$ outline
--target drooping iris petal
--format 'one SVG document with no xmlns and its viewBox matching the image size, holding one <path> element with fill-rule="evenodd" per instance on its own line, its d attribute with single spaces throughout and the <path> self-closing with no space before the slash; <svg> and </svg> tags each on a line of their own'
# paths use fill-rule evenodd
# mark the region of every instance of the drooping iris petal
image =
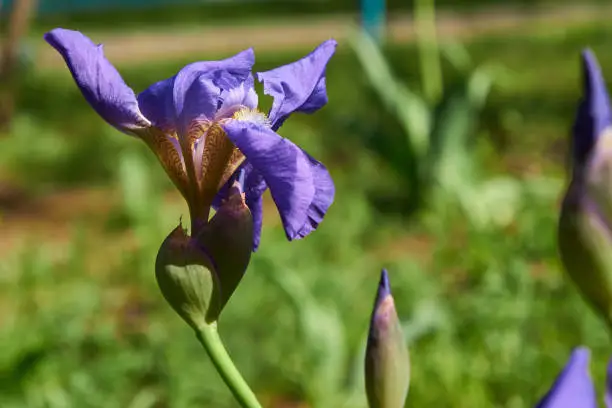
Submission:
<svg viewBox="0 0 612 408">
<path fill-rule="evenodd" d="M 94 44 L 89 38 L 79 32 L 60 28 L 56 28 L 44 35 L 45 40 L 59 52 L 64 59 L 74 79 L 85 98 L 98 114 L 110 124 L 120 130 L 126 132 L 150 126 L 150 122 L 140 111 L 136 97 L 132 89 L 126 85 L 119 73 L 104 55 L 103 46 Z"/>
<path fill-rule="evenodd" d="M 273 104 L 269 114 L 270 121 L 274 130 L 278 129 L 290 114 L 294 112 L 312 113 L 325 105 L 328 101 L 325 82 L 325 72 L 327 64 L 334 52 L 337 45 L 336 40 L 326 40 L 307 56 L 293 63 L 276 68 L 269 71 L 258 73 L 256 78 L 264 84 L 264 93 L 274 98 Z"/>
<path fill-rule="evenodd" d="M 245 156 L 254 169 L 261 175 L 270 189 L 272 197 L 279 211 L 288 240 L 299 238 L 299 231 L 305 226 L 308 209 L 314 198 L 316 190 L 309 160 L 298 147 L 288 140 L 283 138 L 267 127 L 254 123 L 232 120 L 223 125 L 228 137 Z"/>
<path fill-rule="evenodd" d="M 315 196 L 308 209 L 306 222 L 302 228 L 298 233 L 298 236 L 303 238 L 315 230 L 323 219 L 327 211 L 333 202 L 335 193 L 335 187 L 332 179 L 327 169 L 324 165 L 313 158 L 305 152 L 303 152 L 309 160 L 314 181 L 315 187 Z"/>
<path fill-rule="evenodd" d="M 315 195 L 307 210 L 306 215 L 305 222 L 294 238 L 304 238 L 316 229 L 334 200 L 335 188 L 332 178 L 324 165 L 313 158 L 302 150 L 302 154 L 308 159 L 312 172 L 315 189 Z M 245 170 L 246 179 L 245 186 L 246 203 L 250 210 L 253 218 L 254 226 L 254 251 L 258 249 L 263 223 L 263 195 L 268 186 L 262 176 L 248 161 L 240 167 Z M 221 202 L 221 198 L 225 196 L 231 182 L 230 180 L 220 191 L 213 204 L 215 208 L 219 207 Z"/>
<path fill-rule="evenodd" d="M 203 61 L 190 64 L 186 66 L 175 76 L 156 83 L 138 95 L 138 101 L 143 112 L 155 125 L 164 128 L 176 128 L 178 120 L 177 113 L 182 112 L 186 94 L 196 80 L 209 80 L 223 92 L 237 87 L 248 79 L 251 74 L 251 70 L 255 60 L 253 49 L 247 49 L 229 58 L 218 61 Z"/>
<path fill-rule="evenodd" d="M 262 175 L 257 170 L 253 169 L 251 164 L 247 163 L 245 169 L 251 168 L 246 172 L 245 187 L 245 201 L 251 212 L 253 221 L 253 251 L 257 250 L 259 246 L 263 224 L 263 195 L 268 186 L 267 185 Z"/>
<path fill-rule="evenodd" d="M 609 97 L 606 88 L 606 84 L 595 56 L 589 49 L 582 52 L 583 72 L 583 97 L 580 103 L 574 125 L 573 132 L 573 148 L 574 160 L 578 166 L 582 165 L 586 160 L 597 139 L 605 129 L 612 124 L 612 120 Z"/>
<path fill-rule="evenodd" d="M 586 408 L 597 408 L 597 395 L 589 373 L 589 369 L 590 353 L 588 349 L 580 347 L 573 351 L 568 362 L 545 397 L 539 402 L 536 408 L 573 408 L 577 407 Z"/>
</svg>

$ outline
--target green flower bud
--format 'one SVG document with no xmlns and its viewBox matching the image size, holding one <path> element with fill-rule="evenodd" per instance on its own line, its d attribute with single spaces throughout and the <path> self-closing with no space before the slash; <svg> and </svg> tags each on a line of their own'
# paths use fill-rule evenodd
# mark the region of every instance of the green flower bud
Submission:
<svg viewBox="0 0 612 408">
<path fill-rule="evenodd" d="M 558 229 L 558 240 L 561 262 L 570 277 L 586 300 L 606 322 L 612 328 L 612 115 L 609 98 L 604 79 L 594 55 L 589 50 L 582 54 L 584 80 L 583 97 L 578 107 L 571 140 L 572 146 L 572 176 L 566 193 L 563 199 Z"/>
<path fill-rule="evenodd" d="M 195 235 L 195 239 L 200 247 L 204 249 L 214 262 L 215 269 L 219 272 L 219 310 L 212 315 L 218 315 L 226 304 L 242 279 L 250 261 L 253 245 L 253 223 L 251 213 L 245 202 L 244 194 L 235 186 L 230 192 L 230 196 L 220 207 L 208 224 L 204 225 Z"/>
<path fill-rule="evenodd" d="M 365 382 L 368 401 L 370 408 L 403 408 L 408 392 L 410 373 L 409 355 L 402 329 L 399 321 L 390 289 L 387 271 L 383 269 L 372 315 L 365 359 Z"/>
<path fill-rule="evenodd" d="M 229 195 L 209 222 L 196 225 L 194 237 L 190 237 L 180 225 L 164 240 L 158 253 L 155 267 L 157 282 L 164 297 L 174 310 L 194 329 L 218 320 L 220 314 L 241 280 L 249 263 L 252 250 L 253 224 L 250 212 L 244 201 L 244 194 L 240 191 L 240 186 L 235 184 L 230 190 Z"/>
<path fill-rule="evenodd" d="M 163 242 L 157 256 L 155 269 L 157 282 L 164 297 L 174 310 L 191 326 L 195 329 L 207 323 L 207 316 L 211 307 L 219 296 L 214 293 L 219 284 L 217 282 L 218 277 L 212 261 L 206 253 L 200 249 L 194 241 L 188 236 L 183 228 L 179 224 Z"/>
</svg>

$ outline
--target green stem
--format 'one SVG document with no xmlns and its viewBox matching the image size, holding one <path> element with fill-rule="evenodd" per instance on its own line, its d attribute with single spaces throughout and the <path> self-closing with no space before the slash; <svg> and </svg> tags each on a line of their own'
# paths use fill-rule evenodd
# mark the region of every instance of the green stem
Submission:
<svg viewBox="0 0 612 408">
<path fill-rule="evenodd" d="M 256 397 L 234 364 L 223 344 L 218 332 L 216 322 L 209 325 L 204 325 L 196 329 L 196 336 L 207 352 L 218 372 L 240 405 L 245 408 L 262 408 Z"/>
<path fill-rule="evenodd" d="M 436 103 L 442 92 L 442 76 L 436 29 L 435 14 L 435 4 L 434 0 L 415 0 L 414 7 L 414 12 L 415 26 L 417 30 L 417 44 L 419 52 L 419 59 L 421 71 L 421 77 L 424 93 L 427 99 L 431 103 Z"/>
</svg>

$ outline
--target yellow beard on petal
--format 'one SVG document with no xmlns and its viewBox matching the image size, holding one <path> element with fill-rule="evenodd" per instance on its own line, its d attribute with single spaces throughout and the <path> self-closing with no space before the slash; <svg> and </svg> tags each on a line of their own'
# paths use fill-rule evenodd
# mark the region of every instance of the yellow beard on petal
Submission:
<svg viewBox="0 0 612 408">
<path fill-rule="evenodd" d="M 232 118 L 236 120 L 257 124 L 268 127 L 270 126 L 270 122 L 268 117 L 264 113 L 257 110 L 258 109 L 253 109 L 245 107 L 235 112 Z"/>
</svg>

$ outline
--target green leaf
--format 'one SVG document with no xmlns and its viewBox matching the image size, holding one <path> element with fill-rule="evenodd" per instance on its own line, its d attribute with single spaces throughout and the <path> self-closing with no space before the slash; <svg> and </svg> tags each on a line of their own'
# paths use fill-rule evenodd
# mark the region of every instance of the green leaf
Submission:
<svg viewBox="0 0 612 408">
<path fill-rule="evenodd" d="M 477 120 L 489 92 L 492 80 L 485 71 L 477 69 L 464 81 L 448 92 L 436 110 L 427 165 L 427 176 L 435 180 L 444 191 L 453 195 L 460 195 L 462 191 L 470 188 L 474 182 L 475 174 L 470 146 L 471 137 L 476 128 Z"/>
<path fill-rule="evenodd" d="M 343 398 L 346 359 L 347 352 L 344 325 L 337 311 L 322 304 L 312 296 L 311 290 L 306 285 L 297 273 L 270 267 L 268 276 L 285 294 L 292 305 L 297 318 L 301 341 L 300 347 L 307 357 L 307 366 L 304 372 L 302 383 L 315 406 L 339 406 Z"/>
<path fill-rule="evenodd" d="M 371 85 L 387 109 L 395 114 L 407 136 L 410 150 L 415 158 L 419 158 L 426 152 L 428 145 L 428 137 L 430 129 L 430 110 L 425 100 L 413 92 L 403 83 L 395 78 L 388 64 L 376 43 L 366 33 L 358 33 L 350 37 L 350 43 Z"/>
</svg>

